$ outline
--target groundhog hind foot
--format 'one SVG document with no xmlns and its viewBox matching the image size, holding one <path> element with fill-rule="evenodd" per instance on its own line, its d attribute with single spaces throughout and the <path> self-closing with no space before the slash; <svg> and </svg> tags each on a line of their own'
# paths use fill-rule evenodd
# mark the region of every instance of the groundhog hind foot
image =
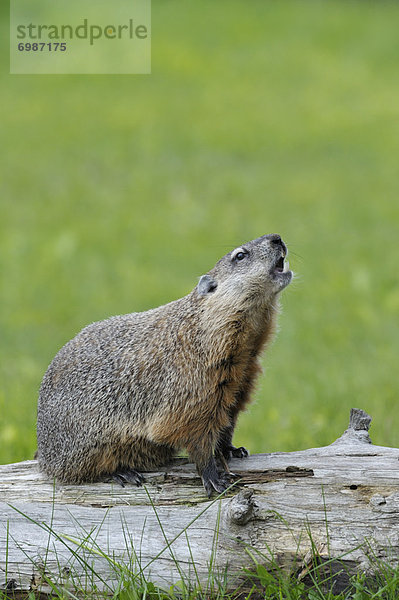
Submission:
<svg viewBox="0 0 399 600">
<path fill-rule="evenodd" d="M 123 487 L 125 487 L 126 483 L 132 483 L 140 487 L 144 483 L 145 479 L 142 474 L 132 469 L 124 469 L 126 470 L 121 470 L 113 474 L 112 475 L 112 479 L 116 482 Z"/>
<path fill-rule="evenodd" d="M 232 475 L 225 471 L 219 472 L 216 465 L 214 458 L 207 466 L 202 473 L 201 477 L 203 485 L 209 498 L 215 490 L 219 494 L 224 492 L 232 483 Z"/>
<path fill-rule="evenodd" d="M 217 474 L 216 477 L 209 478 L 202 476 L 202 481 L 207 495 L 209 499 L 214 491 L 215 491 L 219 494 L 223 493 L 232 483 L 231 479 L 232 479 L 231 475 L 227 473 Z"/>
</svg>

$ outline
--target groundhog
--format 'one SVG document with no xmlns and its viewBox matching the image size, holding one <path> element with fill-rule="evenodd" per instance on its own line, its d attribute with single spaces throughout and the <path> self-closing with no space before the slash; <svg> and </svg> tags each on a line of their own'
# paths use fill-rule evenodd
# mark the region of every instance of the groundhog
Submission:
<svg viewBox="0 0 399 600">
<path fill-rule="evenodd" d="M 54 358 L 42 381 L 38 405 L 37 428 L 39 469 L 63 483 L 91 482 L 112 478 L 123 485 L 127 482 L 142 484 L 142 473 L 168 463 L 177 451 L 185 448 L 196 466 L 208 496 L 214 491 L 222 493 L 231 482 L 226 462 L 230 457 L 247 457 L 247 449 L 233 447 L 232 439 L 237 417 L 249 401 L 255 380 L 261 370 L 258 357 L 275 330 L 279 293 L 291 282 L 292 274 L 285 259 L 288 249 L 278 234 L 269 234 L 244 244 L 225 255 L 212 270 L 200 277 L 198 284 L 187 296 L 151 310 L 114 317 L 89 325 L 63 347 Z"/>
</svg>

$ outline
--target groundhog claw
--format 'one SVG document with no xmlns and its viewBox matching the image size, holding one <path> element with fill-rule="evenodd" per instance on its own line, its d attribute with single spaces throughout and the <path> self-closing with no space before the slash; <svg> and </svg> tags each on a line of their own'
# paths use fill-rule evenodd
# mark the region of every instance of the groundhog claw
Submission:
<svg viewBox="0 0 399 600">
<path fill-rule="evenodd" d="M 224 456 L 226 460 L 230 460 L 232 458 L 245 458 L 249 456 L 249 451 L 244 447 L 235 447 L 231 445 L 226 447 L 223 451 L 223 456 Z"/>
<path fill-rule="evenodd" d="M 202 477 L 203 484 L 208 497 L 211 497 L 212 493 L 215 491 L 220 494 L 224 492 L 231 484 L 231 479 L 230 474 L 226 473 L 221 474 L 216 477 L 206 478 Z"/>
<path fill-rule="evenodd" d="M 245 458 L 249 456 L 249 451 L 244 447 L 231 447 L 231 449 L 230 449 L 232 457 L 237 458 Z"/>
<path fill-rule="evenodd" d="M 124 488 L 126 483 L 132 483 L 137 485 L 138 487 L 142 485 L 145 480 L 143 476 L 138 472 L 132 469 L 129 469 L 116 473 L 112 475 L 113 479 Z"/>
</svg>

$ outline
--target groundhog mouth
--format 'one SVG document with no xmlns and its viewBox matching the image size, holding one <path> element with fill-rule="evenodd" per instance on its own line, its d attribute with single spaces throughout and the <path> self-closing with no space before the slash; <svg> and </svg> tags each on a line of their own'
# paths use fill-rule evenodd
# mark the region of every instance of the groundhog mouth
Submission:
<svg viewBox="0 0 399 600">
<path fill-rule="evenodd" d="M 284 258 L 282 255 L 277 261 L 274 267 L 274 271 L 280 273 L 284 272 L 285 267 L 285 263 Z"/>
<path fill-rule="evenodd" d="M 281 273 L 285 273 L 289 271 L 289 263 L 287 259 L 286 261 L 284 256 L 280 256 L 277 260 L 273 268 L 273 272 L 278 274 Z"/>
<path fill-rule="evenodd" d="M 289 269 L 289 264 L 288 260 L 285 260 L 284 254 L 277 259 L 272 268 L 271 272 L 274 277 L 280 281 L 286 281 L 285 286 L 291 281 L 292 275 L 291 271 Z"/>
</svg>

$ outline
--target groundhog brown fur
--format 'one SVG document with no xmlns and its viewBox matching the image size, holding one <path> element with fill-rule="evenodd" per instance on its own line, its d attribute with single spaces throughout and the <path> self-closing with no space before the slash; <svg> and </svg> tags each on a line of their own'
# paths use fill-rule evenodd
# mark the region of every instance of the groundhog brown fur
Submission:
<svg viewBox="0 0 399 600">
<path fill-rule="evenodd" d="M 177 451 L 185 448 L 196 466 L 207 493 L 223 492 L 231 482 L 226 461 L 232 456 L 247 457 L 247 450 L 233 446 L 232 437 L 238 414 L 247 404 L 260 369 L 258 357 L 275 330 L 279 293 L 291 282 L 292 274 L 285 259 L 288 250 L 278 234 L 269 234 L 244 244 L 226 255 L 206 274 L 201 277 L 196 287 L 187 296 L 146 312 L 117 316 L 89 325 L 63 347 L 54 358 L 43 378 L 38 403 L 37 428 L 39 469 L 63 483 L 76 483 L 96 481 L 111 477 L 123 485 L 127 482 L 142 483 L 141 471 L 147 471 L 168 463 Z"/>
</svg>

